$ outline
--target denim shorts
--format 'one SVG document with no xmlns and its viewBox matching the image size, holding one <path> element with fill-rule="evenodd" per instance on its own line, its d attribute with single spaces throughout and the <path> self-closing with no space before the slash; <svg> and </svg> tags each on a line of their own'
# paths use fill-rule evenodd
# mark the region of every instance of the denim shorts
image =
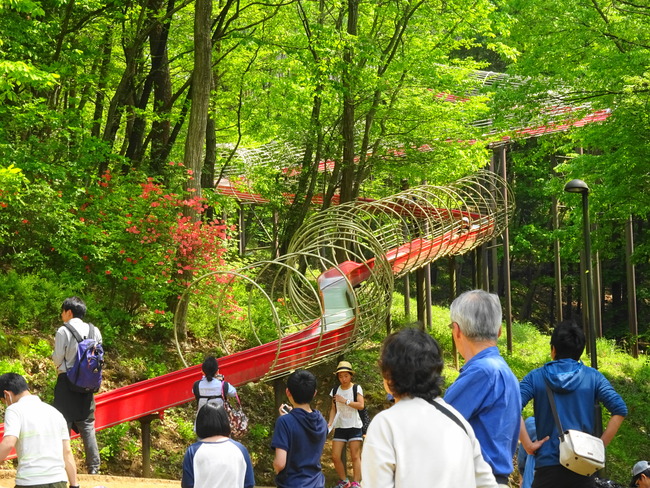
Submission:
<svg viewBox="0 0 650 488">
<path fill-rule="evenodd" d="M 334 432 L 333 440 L 336 441 L 346 442 L 351 441 L 362 441 L 363 439 L 362 428 L 336 428 Z"/>
</svg>

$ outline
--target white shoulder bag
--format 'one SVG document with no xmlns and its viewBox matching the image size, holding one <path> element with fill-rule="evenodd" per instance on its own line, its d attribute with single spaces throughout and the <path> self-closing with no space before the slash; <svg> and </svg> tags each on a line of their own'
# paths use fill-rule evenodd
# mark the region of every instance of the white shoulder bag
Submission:
<svg viewBox="0 0 650 488">
<path fill-rule="evenodd" d="M 605 466 L 605 448 L 601 439 L 586 433 L 576 430 L 563 430 L 557 411 L 553 392 L 546 381 L 546 389 L 558 432 L 560 433 L 560 463 L 568 469 L 578 474 L 586 476 L 592 475 Z"/>
</svg>

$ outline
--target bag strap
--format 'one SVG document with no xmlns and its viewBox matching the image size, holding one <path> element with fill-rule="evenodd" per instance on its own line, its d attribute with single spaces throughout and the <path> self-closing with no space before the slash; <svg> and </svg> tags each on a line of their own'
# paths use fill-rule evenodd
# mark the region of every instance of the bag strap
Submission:
<svg viewBox="0 0 650 488">
<path fill-rule="evenodd" d="M 68 322 L 65 322 L 63 325 L 69 330 L 77 342 L 78 343 L 82 342 L 83 339 L 76 329 Z M 87 323 L 89 327 L 88 337 L 87 338 L 95 340 L 95 326 L 91 323 Z"/>
<path fill-rule="evenodd" d="M 77 342 L 78 343 L 82 342 L 82 340 L 83 340 L 78 332 L 69 322 L 65 322 L 63 325 L 68 329 Z"/>
<path fill-rule="evenodd" d="M 434 400 L 429 402 L 437 409 L 446 416 L 453 421 L 469 436 L 467 430 L 463 424 L 456 415 L 455 415 L 448 409 Z"/>
<path fill-rule="evenodd" d="M 561 424 L 557 411 L 556 404 L 553 392 L 545 378 L 544 380 L 547 394 L 556 425 L 560 437 L 564 436 L 564 431 Z"/>
<path fill-rule="evenodd" d="M 228 403 L 229 404 L 228 394 L 229 388 L 230 387 L 229 383 L 224 380 L 222 382 L 222 389 L 221 398 L 223 399 L 224 403 Z M 234 399 L 235 398 L 236 399 L 238 406 L 239 410 L 241 410 L 241 402 L 237 392 L 235 391 Z"/>
<path fill-rule="evenodd" d="M 355 403 L 357 400 L 357 392 L 358 394 L 357 386 L 358 386 L 357 384 L 353 384 L 353 396 Z"/>
</svg>

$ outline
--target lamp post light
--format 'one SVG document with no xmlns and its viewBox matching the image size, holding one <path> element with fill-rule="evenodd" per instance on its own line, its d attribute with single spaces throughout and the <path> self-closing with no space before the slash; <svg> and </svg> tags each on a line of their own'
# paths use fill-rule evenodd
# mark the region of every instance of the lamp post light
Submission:
<svg viewBox="0 0 650 488">
<path fill-rule="evenodd" d="M 587 303 L 588 327 L 588 341 L 591 360 L 591 367 L 598 369 L 598 364 L 596 346 L 595 302 L 595 298 L 593 294 L 593 282 L 592 263 L 589 214 L 588 199 L 589 188 L 585 182 L 579 179 L 574 179 L 565 184 L 564 191 L 571 193 L 580 193 L 582 197 L 583 223 L 584 252 L 585 256 L 585 273 L 587 293 L 585 298 Z"/>
<path fill-rule="evenodd" d="M 582 197 L 583 221 L 583 230 L 585 261 L 585 275 L 587 287 L 587 296 L 585 297 L 587 302 L 589 344 L 591 363 L 591 368 L 598 369 L 598 365 L 596 344 L 595 303 L 595 298 L 593 294 L 593 280 L 591 250 L 590 225 L 588 203 L 588 198 L 589 188 L 585 182 L 579 179 L 574 179 L 565 184 L 564 191 L 571 193 L 580 193 Z M 598 403 L 595 403 L 594 408 L 595 432 L 593 434 L 599 437 L 602 433 L 602 412 Z"/>
</svg>

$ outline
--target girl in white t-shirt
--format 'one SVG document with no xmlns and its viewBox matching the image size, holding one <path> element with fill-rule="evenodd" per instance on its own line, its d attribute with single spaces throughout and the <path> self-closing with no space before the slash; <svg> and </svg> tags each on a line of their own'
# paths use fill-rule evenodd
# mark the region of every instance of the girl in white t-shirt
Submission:
<svg viewBox="0 0 650 488">
<path fill-rule="evenodd" d="M 361 446 L 363 438 L 362 429 L 362 422 L 358 412 L 364 408 L 363 390 L 360 385 L 356 385 L 356 399 L 353 392 L 355 386 L 352 381 L 354 372 L 350 363 L 346 361 L 340 361 L 334 373 L 340 382 L 340 386 L 334 388 L 330 394 L 332 398 L 332 406 L 330 412 L 328 425 L 330 429 L 335 428 L 332 446 L 332 458 L 339 480 L 335 488 L 355 488 L 360 486 L 361 476 Z M 342 452 L 348 442 L 353 469 L 353 481 L 349 483 L 345 473 L 345 467 L 342 460 Z"/>
</svg>

